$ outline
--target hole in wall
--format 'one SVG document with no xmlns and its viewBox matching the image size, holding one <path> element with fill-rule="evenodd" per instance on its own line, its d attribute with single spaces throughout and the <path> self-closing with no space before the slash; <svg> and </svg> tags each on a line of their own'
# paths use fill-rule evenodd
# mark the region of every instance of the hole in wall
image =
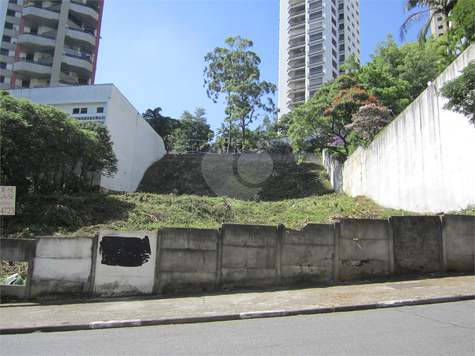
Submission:
<svg viewBox="0 0 475 356">
<path fill-rule="evenodd" d="M 25 286 L 28 273 L 28 262 L 22 261 L 2 261 L 1 263 L 0 280 L 0 284 L 5 284 L 21 286 Z"/>
</svg>

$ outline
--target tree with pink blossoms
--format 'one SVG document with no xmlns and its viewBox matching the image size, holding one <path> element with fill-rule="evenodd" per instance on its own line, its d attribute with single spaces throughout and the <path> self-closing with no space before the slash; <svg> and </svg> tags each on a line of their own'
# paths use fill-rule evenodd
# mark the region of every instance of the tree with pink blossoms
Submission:
<svg viewBox="0 0 475 356">
<path fill-rule="evenodd" d="M 349 132 L 353 132 L 361 138 L 361 144 L 366 147 L 370 143 L 371 143 L 377 134 L 393 120 L 393 116 L 391 111 L 385 107 L 372 103 L 359 107 L 358 112 L 353 115 L 351 123 L 344 126 Z"/>
</svg>

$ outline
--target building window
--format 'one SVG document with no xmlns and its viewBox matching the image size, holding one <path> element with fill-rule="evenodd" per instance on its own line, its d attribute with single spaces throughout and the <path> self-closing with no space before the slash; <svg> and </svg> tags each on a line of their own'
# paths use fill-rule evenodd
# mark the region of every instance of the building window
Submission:
<svg viewBox="0 0 475 356">
<path fill-rule="evenodd" d="M 11 43 L 11 37 L 9 36 L 3 36 L 2 39 L 3 42 Z"/>
<path fill-rule="evenodd" d="M 337 43 L 335 39 L 333 37 L 332 39 L 332 43 L 336 48 L 337 44 Z"/>
<path fill-rule="evenodd" d="M 342 3 L 338 5 L 338 10 L 340 11 L 344 9 L 344 7 L 343 3 Z"/>
<path fill-rule="evenodd" d="M 339 27 L 340 32 L 342 30 L 344 30 L 344 24 L 340 24 Z"/>
<path fill-rule="evenodd" d="M 322 16 L 322 11 L 318 11 L 318 12 L 310 14 L 309 19 L 309 21 L 315 20 L 321 18 Z"/>
<path fill-rule="evenodd" d="M 0 65 L 0 69 L 7 69 L 7 63 L 1 62 Z"/>
<path fill-rule="evenodd" d="M 336 10 L 333 6 L 332 8 L 332 12 L 336 17 Z"/>
<path fill-rule="evenodd" d="M 321 40 L 323 37 L 323 32 L 318 32 L 320 33 L 313 34 L 309 36 L 309 42 L 313 42 L 319 40 Z"/>
<path fill-rule="evenodd" d="M 97 108 L 96 112 L 99 113 L 104 113 L 104 107 L 97 107 Z"/>
<path fill-rule="evenodd" d="M 321 1 L 314 2 L 309 5 L 309 9 L 314 9 L 314 8 L 322 6 L 322 1 L 320 0 Z"/>
<path fill-rule="evenodd" d="M 0 83 L 5 83 L 5 77 L 4 76 L 0 76 Z"/>
<path fill-rule="evenodd" d="M 337 32 L 335 28 L 332 27 L 332 32 L 334 36 L 337 36 Z"/>
<path fill-rule="evenodd" d="M 310 53 L 318 51 L 323 49 L 323 44 L 321 43 L 319 44 L 310 46 L 309 49 L 309 51 Z"/>
<path fill-rule="evenodd" d="M 344 20 L 344 14 L 339 14 L 339 18 L 338 19 L 339 21 Z"/>
<path fill-rule="evenodd" d="M 4 28 L 7 29 L 13 30 L 13 24 L 9 23 L 5 23 L 5 24 Z"/>
<path fill-rule="evenodd" d="M 73 114 L 79 114 L 80 109 L 78 108 L 73 108 L 72 113 Z"/>
<path fill-rule="evenodd" d="M 86 114 L 87 112 L 87 108 L 81 108 L 80 113 L 82 114 Z"/>
<path fill-rule="evenodd" d="M 345 58 L 345 55 L 340 55 L 339 61 L 342 62 L 344 62 Z"/>
<path fill-rule="evenodd" d="M 321 53 L 320 55 L 314 56 L 309 58 L 309 64 L 313 64 L 319 62 L 321 62 L 323 60 L 323 56 Z"/>
<path fill-rule="evenodd" d="M 309 73 L 310 76 L 323 73 L 323 68 L 322 66 L 318 66 L 316 67 L 310 68 Z"/>
<path fill-rule="evenodd" d="M 340 34 L 339 37 L 339 41 L 344 41 L 344 34 Z"/>
<path fill-rule="evenodd" d="M 7 16 L 11 16 L 15 17 L 15 11 L 11 10 L 7 10 L 6 16 L 7 14 Z"/>
<path fill-rule="evenodd" d="M 335 58 L 337 58 L 337 52 L 333 49 L 332 48 L 332 53 Z"/>
<path fill-rule="evenodd" d="M 333 78 L 335 78 L 335 80 L 338 76 L 336 72 L 334 70 L 333 73 Z"/>
<path fill-rule="evenodd" d="M 335 69 L 339 68 L 338 67 L 337 64 L 335 60 L 332 60 L 332 64 Z"/>
<path fill-rule="evenodd" d="M 439 25 L 438 28 L 439 29 L 443 29 L 443 25 Z"/>
<path fill-rule="evenodd" d="M 336 20 L 333 16 L 332 18 L 332 22 L 334 26 L 335 25 L 336 27 L 337 23 Z"/>
<path fill-rule="evenodd" d="M 344 51 L 344 44 L 341 44 L 339 47 L 339 51 Z"/>
<path fill-rule="evenodd" d="M 439 22 L 442 21 L 442 17 L 438 17 L 437 19 Z"/>
</svg>

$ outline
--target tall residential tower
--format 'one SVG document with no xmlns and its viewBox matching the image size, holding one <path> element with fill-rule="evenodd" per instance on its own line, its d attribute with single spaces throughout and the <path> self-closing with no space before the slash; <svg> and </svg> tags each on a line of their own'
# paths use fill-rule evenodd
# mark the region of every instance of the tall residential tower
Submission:
<svg viewBox="0 0 475 356">
<path fill-rule="evenodd" d="M 25 0 L 2 0 L 0 7 L 0 26 L 2 30 L 0 64 L 1 62 L 0 89 L 10 89 L 94 84 L 103 6 L 103 0 L 73 0 L 51 1 Z"/>
<path fill-rule="evenodd" d="M 311 99 L 316 91 L 323 86 L 325 82 L 342 74 L 340 67 L 351 54 L 355 54 L 356 60 L 361 62 L 360 45 L 359 0 L 280 0 L 279 96 L 279 103 L 280 115 L 287 113 L 297 106 Z"/>
</svg>

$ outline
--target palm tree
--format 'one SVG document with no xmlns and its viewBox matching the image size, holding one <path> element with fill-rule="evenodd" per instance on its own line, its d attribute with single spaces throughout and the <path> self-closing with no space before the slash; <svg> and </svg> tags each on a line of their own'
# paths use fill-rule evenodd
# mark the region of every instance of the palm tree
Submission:
<svg viewBox="0 0 475 356">
<path fill-rule="evenodd" d="M 428 7 L 426 9 L 419 11 L 409 16 L 402 25 L 399 30 L 401 41 L 404 41 L 408 28 L 426 16 L 429 15 L 427 20 L 418 34 L 417 38 L 420 44 L 424 44 L 426 41 L 426 37 L 433 19 L 439 16 L 444 16 L 446 19 L 458 1 L 459 0 L 406 0 L 403 7 L 405 13 L 406 13 L 418 7 Z"/>
</svg>

